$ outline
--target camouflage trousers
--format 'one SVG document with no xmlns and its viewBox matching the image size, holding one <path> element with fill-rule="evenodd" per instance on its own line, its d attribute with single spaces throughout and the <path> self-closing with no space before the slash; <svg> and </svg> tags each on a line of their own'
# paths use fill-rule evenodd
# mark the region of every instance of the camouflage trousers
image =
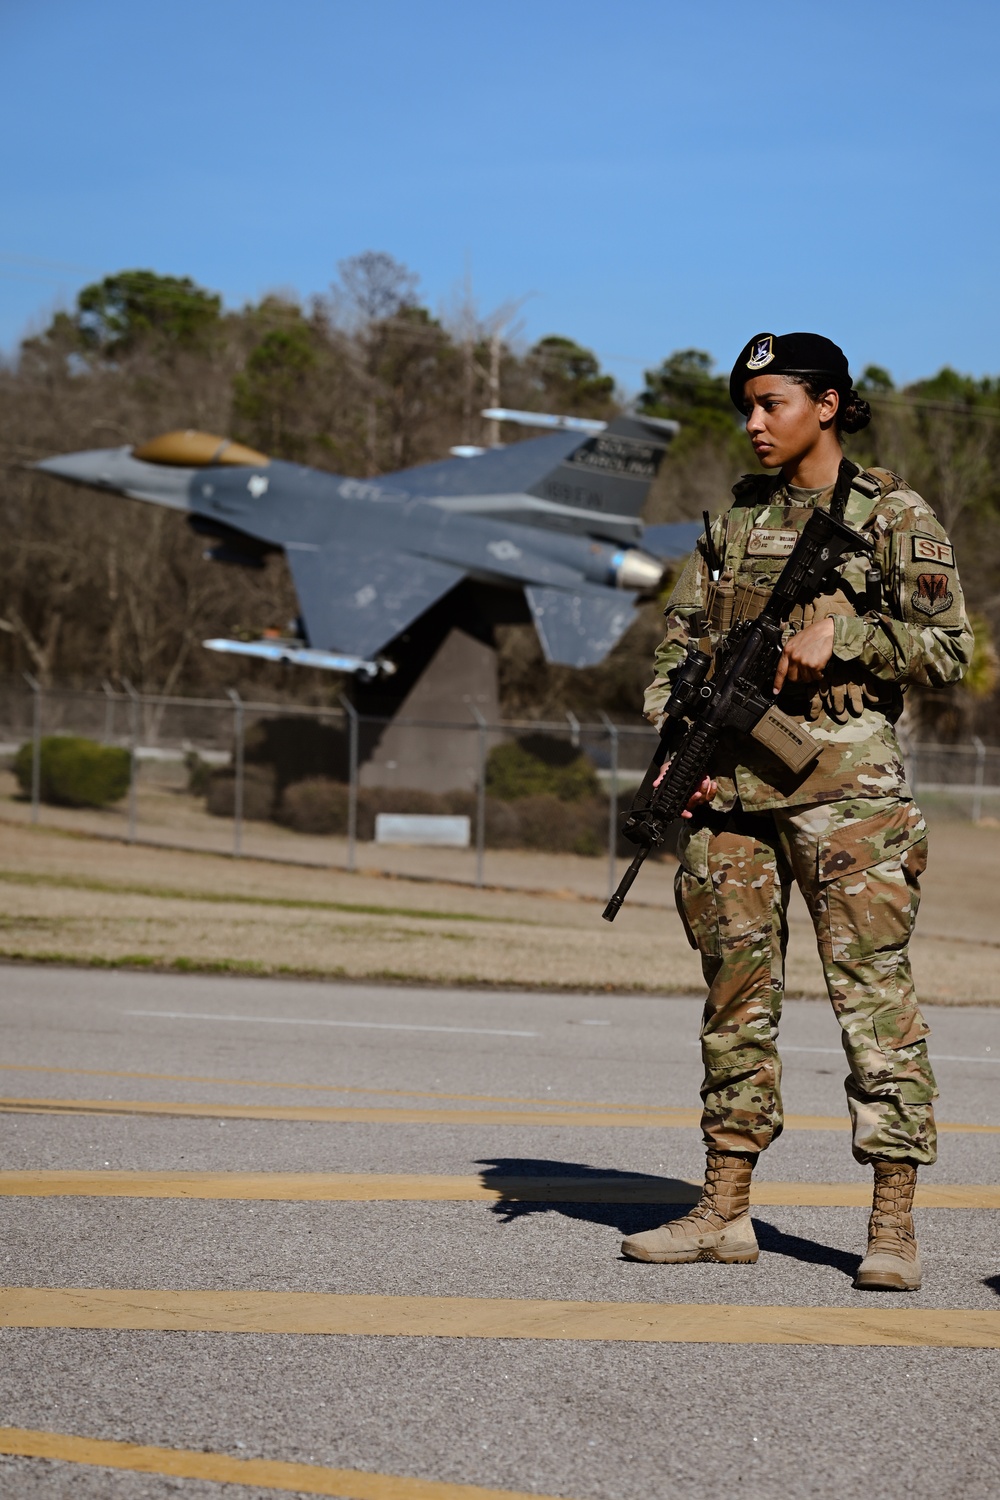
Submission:
<svg viewBox="0 0 1000 1500">
<path fill-rule="evenodd" d="M 924 1040 L 929 1031 L 917 1008 L 907 949 L 919 902 L 919 878 L 926 865 L 926 827 L 917 805 L 894 797 L 814 804 L 749 815 L 738 807 L 728 814 L 710 812 L 705 822 L 684 828 L 676 884 L 677 904 L 692 945 L 700 950 L 708 992 L 701 1035 L 704 1066 L 702 1130 L 708 1145 L 722 1150 L 759 1153 L 782 1131 L 781 1063 L 776 1045 L 782 998 L 790 881 L 798 883 L 811 915 L 829 995 L 840 1026 L 849 1069 L 846 1085 L 855 1157 L 864 1162 L 877 1158 L 932 1164 L 937 1155 L 932 1100 L 938 1095 Z"/>
</svg>

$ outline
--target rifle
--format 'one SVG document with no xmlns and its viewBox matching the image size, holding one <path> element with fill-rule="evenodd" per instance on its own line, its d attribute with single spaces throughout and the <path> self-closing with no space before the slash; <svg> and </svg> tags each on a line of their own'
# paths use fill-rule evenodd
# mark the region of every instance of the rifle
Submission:
<svg viewBox="0 0 1000 1500">
<path fill-rule="evenodd" d="M 728 730 L 751 735 L 798 773 L 817 759 L 820 747 L 807 731 L 775 706 L 772 687 L 783 644 L 783 628 L 794 606 L 813 600 L 827 574 L 848 554 L 873 552 L 873 543 L 825 509 L 813 509 L 764 607 L 754 620 L 739 620 L 719 649 L 711 678 L 712 658 L 692 643 L 674 677 L 660 742 L 620 832 L 640 847 L 603 912 L 604 920 L 613 922 L 647 855 L 664 842 L 669 825 L 679 818 L 706 774 L 720 738 Z M 670 765 L 659 786 L 653 785 L 667 759 Z"/>
</svg>

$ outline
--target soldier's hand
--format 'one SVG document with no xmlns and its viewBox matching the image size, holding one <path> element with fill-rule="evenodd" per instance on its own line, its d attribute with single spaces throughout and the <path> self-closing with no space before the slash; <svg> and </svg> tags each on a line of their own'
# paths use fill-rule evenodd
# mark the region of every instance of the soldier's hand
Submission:
<svg viewBox="0 0 1000 1500">
<path fill-rule="evenodd" d="M 834 634 L 834 621 L 831 616 L 812 623 L 796 634 L 792 635 L 784 646 L 775 677 L 773 689 L 774 694 L 778 694 L 785 683 L 813 683 L 820 680 L 833 652 Z"/>
<path fill-rule="evenodd" d="M 717 790 L 717 782 L 706 775 L 689 800 L 687 809 L 682 812 L 681 816 L 685 819 L 690 819 L 694 809 L 703 804 L 711 801 Z M 662 767 L 653 784 L 654 789 L 659 786 L 669 769 L 670 762 L 668 761 Z"/>
</svg>

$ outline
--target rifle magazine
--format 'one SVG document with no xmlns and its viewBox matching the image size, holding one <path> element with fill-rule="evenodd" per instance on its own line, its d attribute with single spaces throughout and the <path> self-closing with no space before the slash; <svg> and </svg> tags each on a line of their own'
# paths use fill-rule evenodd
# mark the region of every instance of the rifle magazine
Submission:
<svg viewBox="0 0 1000 1500">
<path fill-rule="evenodd" d="M 750 732 L 751 737 L 771 752 L 795 774 L 803 772 L 819 757 L 821 747 L 805 728 L 773 705 L 767 711 Z"/>
</svg>

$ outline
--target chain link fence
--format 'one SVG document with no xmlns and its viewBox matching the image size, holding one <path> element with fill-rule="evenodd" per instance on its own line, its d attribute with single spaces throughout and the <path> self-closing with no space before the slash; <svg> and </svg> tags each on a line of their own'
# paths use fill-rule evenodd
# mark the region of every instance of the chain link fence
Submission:
<svg viewBox="0 0 1000 1500">
<path fill-rule="evenodd" d="M 613 891 L 631 849 L 618 840 L 619 813 L 642 777 L 657 741 L 653 730 L 641 724 L 619 725 L 602 713 L 597 720 L 487 722 L 472 704 L 462 721 L 379 719 L 360 715 L 347 700 L 326 709 L 244 700 L 233 690 L 224 698 L 204 699 L 142 694 L 129 685 L 95 691 L 44 688 L 29 678 L 0 686 L 0 756 L 9 768 L 20 751 L 21 781 L 7 769 L 3 790 L 9 817 L 145 844 L 353 870 L 358 869 L 482 884 L 503 884 L 504 851 L 530 849 L 543 856 L 585 856 L 593 873 L 587 884 Z M 976 739 L 962 745 L 907 744 L 909 780 L 928 815 L 959 817 L 979 822 L 1000 808 L 1000 749 Z M 43 743 L 49 736 L 78 735 L 128 752 L 128 789 L 122 800 L 106 808 L 56 805 L 42 795 Z M 497 784 L 497 749 L 518 744 L 554 766 L 555 787 L 518 796 Z M 563 801 L 557 784 L 560 770 L 576 780 Z"/>
</svg>

